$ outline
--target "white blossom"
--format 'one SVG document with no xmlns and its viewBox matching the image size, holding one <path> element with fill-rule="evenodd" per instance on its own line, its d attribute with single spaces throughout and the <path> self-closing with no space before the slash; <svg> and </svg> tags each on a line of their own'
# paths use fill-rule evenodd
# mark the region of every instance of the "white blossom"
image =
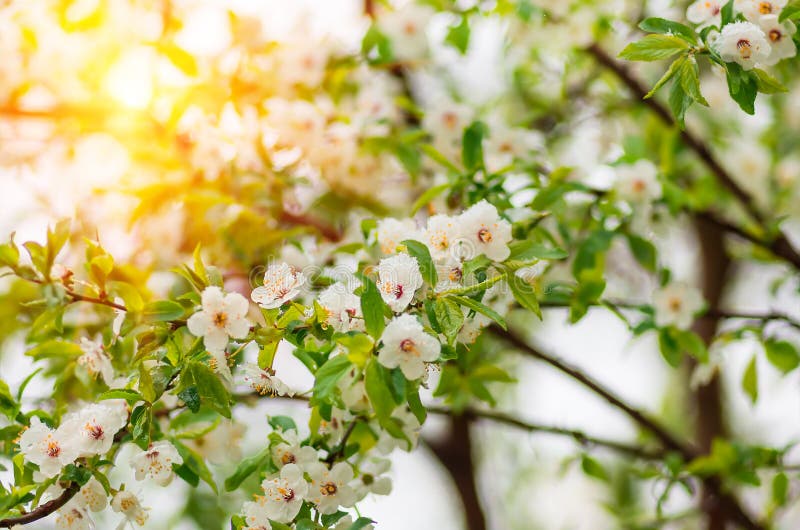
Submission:
<svg viewBox="0 0 800 530">
<path fill-rule="evenodd" d="M 341 461 L 329 469 L 324 463 L 318 462 L 309 466 L 308 471 L 311 481 L 307 499 L 316 505 L 318 511 L 323 514 L 335 513 L 341 507 L 351 507 L 356 501 L 356 495 L 349 483 L 353 478 L 353 471 L 349 464 Z"/>
<path fill-rule="evenodd" d="M 148 521 L 150 508 L 143 507 L 138 497 L 130 491 L 123 490 L 116 493 L 112 499 L 111 505 L 113 510 L 118 513 L 122 513 L 125 517 L 122 523 L 118 528 L 123 528 L 126 522 L 135 523 L 141 527 Z"/>
<path fill-rule="evenodd" d="M 432 362 L 439 358 L 441 345 L 437 339 L 426 333 L 416 317 L 407 313 L 394 318 L 386 327 L 381 336 L 382 345 L 379 350 L 378 361 L 389 369 L 399 367 L 407 379 L 414 380 L 422 377 L 425 371 L 425 362 Z"/>
<path fill-rule="evenodd" d="M 281 468 L 279 476 L 271 479 L 266 479 L 262 482 L 263 496 L 257 496 L 256 502 L 246 505 L 245 512 L 256 510 L 259 514 L 265 515 L 269 519 L 284 523 L 290 522 L 298 513 L 302 505 L 304 498 L 308 492 L 308 484 L 305 479 L 301 468 L 295 464 L 287 464 Z M 248 515 L 245 519 L 249 524 L 253 525 Z"/>
<path fill-rule="evenodd" d="M 765 16 L 778 16 L 782 8 L 787 4 L 787 0 L 735 0 L 735 6 L 745 17 L 749 21 L 757 23 Z"/>
<path fill-rule="evenodd" d="M 337 332 L 345 332 L 353 330 L 364 330 L 364 325 L 363 314 L 361 308 L 361 299 L 353 293 L 351 289 L 343 282 L 336 282 L 321 292 L 317 300 L 326 312 L 327 316 L 326 322 Z"/>
<path fill-rule="evenodd" d="M 423 279 L 416 259 L 404 253 L 380 260 L 378 267 L 378 281 L 377 285 L 384 301 L 395 312 L 401 312 L 411 303 L 416 290 L 423 286 Z"/>
<path fill-rule="evenodd" d="M 127 408 L 114 407 L 104 403 L 100 403 L 87 406 L 75 413 L 68 414 L 64 417 L 60 428 L 71 436 L 75 448 L 83 455 L 103 455 L 109 451 L 113 443 L 115 434 L 127 425 L 128 417 Z"/>
<path fill-rule="evenodd" d="M 458 221 L 462 235 L 462 245 L 467 247 L 466 251 L 469 258 L 482 254 L 494 261 L 503 261 L 509 257 L 510 251 L 508 244 L 512 239 L 511 224 L 500 217 L 495 206 L 482 199 L 460 215 Z"/>
<path fill-rule="evenodd" d="M 438 214 L 429 218 L 427 224 L 426 229 L 423 235 L 423 241 L 429 249 L 433 259 L 437 260 L 444 259 L 452 256 L 451 248 L 457 244 L 461 235 L 459 219 L 443 214 Z"/>
<path fill-rule="evenodd" d="M 392 413 L 392 417 L 398 420 L 402 426 L 402 432 L 408 441 L 396 438 L 381 428 L 380 433 L 376 448 L 381 454 L 387 455 L 393 451 L 396 447 L 402 447 L 408 451 L 414 448 L 417 444 L 421 427 L 420 423 L 416 416 L 407 408 L 398 408 Z"/>
<path fill-rule="evenodd" d="M 281 434 L 285 441 L 276 445 L 272 448 L 272 459 L 276 466 L 280 468 L 288 464 L 295 464 L 303 470 L 307 470 L 308 466 L 318 461 L 318 451 L 313 447 L 306 445 L 301 445 L 298 434 L 295 430 L 290 430 Z"/>
<path fill-rule="evenodd" d="M 257 365 L 252 363 L 247 363 L 243 365 L 244 377 L 244 381 L 254 390 L 261 395 L 284 396 L 290 396 L 295 395 L 293 391 L 270 371 L 262 369 Z"/>
<path fill-rule="evenodd" d="M 224 294 L 220 288 L 215 286 L 209 286 L 202 292 L 202 309 L 191 316 L 187 322 L 188 329 L 194 336 L 203 337 L 205 346 L 208 350 L 219 352 L 225 349 L 230 336 L 237 339 L 246 337 L 251 325 L 250 321 L 246 317 L 249 308 L 247 300 L 241 295 L 237 293 Z"/>
<path fill-rule="evenodd" d="M 74 499 L 82 506 L 93 512 L 99 512 L 105 509 L 108 505 L 108 498 L 105 490 L 100 482 L 93 476 L 81 489 Z"/>
<path fill-rule="evenodd" d="M 616 168 L 617 180 L 615 184 L 615 189 L 618 197 L 633 204 L 646 204 L 661 197 L 662 193 L 662 187 L 657 177 L 657 169 L 655 165 L 648 160 L 638 160 L 634 164 L 628 165 L 623 165 Z"/>
<path fill-rule="evenodd" d="M 723 27 L 719 36 L 713 45 L 724 61 L 738 63 L 745 70 L 750 70 L 758 64 L 768 59 L 770 52 L 770 46 L 763 31 L 752 22 L 739 22 L 729 23 Z"/>
<path fill-rule="evenodd" d="M 761 17 L 758 23 L 761 29 L 767 37 L 770 44 L 770 51 L 769 55 L 766 59 L 762 60 L 763 64 L 771 66 L 776 64 L 783 59 L 794 57 L 797 52 L 796 46 L 792 37 L 796 31 L 796 26 L 790 21 L 778 22 L 778 15 L 766 15 Z"/>
<path fill-rule="evenodd" d="M 390 494 L 392 489 L 392 481 L 386 474 L 389 470 L 391 466 L 391 461 L 381 458 L 372 458 L 360 463 L 358 467 L 359 475 L 354 484 L 354 489 L 358 501 L 364 498 L 369 494 L 384 495 Z"/>
<path fill-rule="evenodd" d="M 658 327 L 674 326 L 680 329 L 687 329 L 692 325 L 695 315 L 704 308 L 704 299 L 696 288 L 685 283 L 673 282 L 656 291 L 653 296 L 653 303 L 655 311 L 655 322 Z"/>
<path fill-rule="evenodd" d="M 42 423 L 39 417 L 32 416 L 30 425 L 21 435 L 19 441 L 20 450 L 26 460 L 38 465 L 40 473 L 48 478 L 55 476 L 61 471 L 62 467 L 71 463 L 78 457 L 78 449 L 70 433 L 62 429 L 55 430 Z"/>
<path fill-rule="evenodd" d="M 307 281 L 305 275 L 300 271 L 286 263 L 271 264 L 264 273 L 263 285 L 254 289 L 251 294 L 251 299 L 261 307 L 265 309 L 271 309 L 279 307 L 288 301 L 296 298 Z"/>
<path fill-rule="evenodd" d="M 691 22 L 695 24 L 712 25 L 718 25 L 722 19 L 720 15 L 724 0 L 698 0 L 688 6 L 686 13 L 686 18 Z"/>
<path fill-rule="evenodd" d="M 130 460 L 131 467 L 135 470 L 135 476 L 136 480 L 140 481 L 147 477 L 151 478 L 155 483 L 161 486 L 166 486 L 173 480 L 174 476 L 172 464 L 180 465 L 184 462 L 174 445 L 167 441 L 163 440 L 152 443 L 146 451 L 141 451 Z"/>
<path fill-rule="evenodd" d="M 82 336 L 80 343 L 82 354 L 77 360 L 78 364 L 86 368 L 87 372 L 93 377 L 100 376 L 109 387 L 114 380 L 114 372 L 110 357 L 107 354 L 101 340 L 94 341 Z"/>
<path fill-rule="evenodd" d="M 86 508 L 75 502 L 69 502 L 58 511 L 55 521 L 56 528 L 66 530 L 94 530 L 95 526 Z"/>
<path fill-rule="evenodd" d="M 415 222 L 411 219 L 400 220 L 392 218 L 385 218 L 377 222 L 377 241 L 383 254 L 389 255 L 397 253 L 397 248 L 402 241 L 409 239 L 418 239 L 418 232 Z"/>
<path fill-rule="evenodd" d="M 380 16 L 378 24 L 380 29 L 390 40 L 394 57 L 401 61 L 412 61 L 424 58 L 428 50 L 428 44 L 426 32 L 426 27 L 433 14 L 433 9 L 410 2 L 401 8 L 384 13 Z"/>
</svg>

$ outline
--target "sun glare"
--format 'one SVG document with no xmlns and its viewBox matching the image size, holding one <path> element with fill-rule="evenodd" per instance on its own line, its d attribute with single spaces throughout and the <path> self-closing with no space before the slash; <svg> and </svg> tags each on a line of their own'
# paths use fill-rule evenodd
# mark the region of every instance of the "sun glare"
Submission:
<svg viewBox="0 0 800 530">
<path fill-rule="evenodd" d="M 138 48 L 127 51 L 120 58 L 109 70 L 105 78 L 104 88 L 113 99 L 124 106 L 134 109 L 144 109 L 149 105 L 153 97 L 153 54 L 147 49 Z"/>
</svg>

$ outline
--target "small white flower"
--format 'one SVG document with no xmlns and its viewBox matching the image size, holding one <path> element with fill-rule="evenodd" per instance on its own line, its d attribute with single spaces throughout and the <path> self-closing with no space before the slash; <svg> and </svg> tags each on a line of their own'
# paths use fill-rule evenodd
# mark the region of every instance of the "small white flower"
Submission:
<svg viewBox="0 0 800 530">
<path fill-rule="evenodd" d="M 341 392 L 342 400 L 348 410 L 355 411 L 361 411 L 368 410 L 370 405 L 366 392 L 364 380 L 359 371 L 354 366 L 338 381 L 337 385 Z"/>
<path fill-rule="evenodd" d="M 687 7 L 686 17 L 689 21 L 695 24 L 701 24 L 718 25 L 721 20 L 721 10 L 724 3 L 723 0 L 698 0 Z"/>
<path fill-rule="evenodd" d="M 399 367 L 407 379 L 414 380 L 422 377 L 425 371 L 425 362 L 432 362 L 439 358 L 441 345 L 437 339 L 426 333 L 417 319 L 412 315 L 405 314 L 395 318 L 387 325 L 382 334 L 381 339 L 382 345 L 379 352 L 378 361 L 383 365 L 389 368 Z"/>
<path fill-rule="evenodd" d="M 768 38 L 770 45 L 770 52 L 769 57 L 763 60 L 763 64 L 771 66 L 776 64 L 783 59 L 796 56 L 797 49 L 792 37 L 796 31 L 796 26 L 790 21 L 778 22 L 778 15 L 764 15 L 758 22 L 761 29 Z"/>
<path fill-rule="evenodd" d="M 149 517 L 149 512 L 150 508 L 144 508 L 136 495 L 129 491 L 123 490 L 115 494 L 112 500 L 111 505 L 114 511 L 123 514 L 125 518 L 119 528 L 122 528 L 126 522 L 135 523 L 140 526 L 144 526 Z"/>
<path fill-rule="evenodd" d="M 472 257 L 482 254 L 494 261 L 504 261 L 510 254 L 508 243 L 512 240 L 511 225 L 508 221 L 501 219 L 495 207 L 483 199 L 458 216 L 458 222 L 463 237 L 462 246 L 466 246 L 467 256 Z"/>
<path fill-rule="evenodd" d="M 265 272 L 263 285 L 254 289 L 251 294 L 251 299 L 261 307 L 265 309 L 271 309 L 279 307 L 286 302 L 295 298 L 301 291 L 307 280 L 303 273 L 286 263 L 271 264 Z"/>
<path fill-rule="evenodd" d="M 728 24 L 722 28 L 721 33 L 713 45 L 724 61 L 738 63 L 745 70 L 750 70 L 758 63 L 762 62 L 770 56 L 770 45 L 763 31 L 753 23 L 740 21 Z"/>
<path fill-rule="evenodd" d="M 392 481 L 386 474 L 389 470 L 391 466 L 390 460 L 379 458 L 374 458 L 365 461 L 358 466 L 359 474 L 354 485 L 357 500 L 361 500 L 371 493 L 378 495 L 387 495 L 391 493 L 392 487 Z"/>
<path fill-rule="evenodd" d="M 296 431 L 291 430 L 281 434 L 286 441 L 278 444 L 272 448 L 272 459 L 276 466 L 280 468 L 288 464 L 295 464 L 305 471 L 309 465 L 318 461 L 318 451 L 310 446 L 301 446 L 299 438 Z"/>
<path fill-rule="evenodd" d="M 787 4 L 787 0 L 735 0 L 735 6 L 750 22 L 758 23 L 763 17 L 771 15 L 777 17 L 783 7 Z"/>
<path fill-rule="evenodd" d="M 82 506 L 93 512 L 99 512 L 105 509 L 108 504 L 108 498 L 105 490 L 98 480 L 93 476 L 81 489 L 75 500 Z"/>
<path fill-rule="evenodd" d="M 112 323 L 112 330 L 115 336 L 119 336 L 121 329 L 123 323 L 126 317 L 127 312 L 123 310 L 115 308 L 114 311 L 115 317 Z M 119 305 L 124 305 L 124 300 L 118 296 L 114 300 L 115 303 Z"/>
<path fill-rule="evenodd" d="M 287 464 L 281 469 L 279 477 L 263 480 L 262 485 L 264 496 L 258 496 L 255 503 L 247 504 L 258 504 L 258 511 L 266 515 L 268 519 L 274 520 L 278 522 L 287 523 L 294 519 L 303 504 L 303 500 L 308 491 L 308 484 L 304 478 L 303 471 L 300 467 L 294 464 Z M 250 525 L 250 517 L 245 518 Z M 249 511 L 246 506 L 245 512 Z"/>
<path fill-rule="evenodd" d="M 326 322 L 337 332 L 345 332 L 353 330 L 364 330 L 363 314 L 361 308 L 361 299 L 353 293 L 349 287 L 340 281 L 326 288 L 319 296 L 318 302 L 325 310 L 327 314 Z"/>
<path fill-rule="evenodd" d="M 456 288 L 462 287 L 465 282 L 469 281 L 472 277 L 465 279 L 463 275 L 464 269 L 463 263 L 456 257 L 449 257 L 445 259 L 437 261 L 436 266 L 438 281 L 434 291 L 440 292 Z M 453 250 L 458 250 L 455 246 Z"/>
<path fill-rule="evenodd" d="M 311 484 L 307 498 L 316 505 L 318 511 L 323 514 L 331 514 L 336 512 L 340 506 L 351 507 L 356 501 L 356 495 L 349 483 L 353 478 L 353 471 L 349 464 L 342 462 L 337 463 L 330 470 L 324 463 L 318 462 L 309 467 L 308 472 L 311 478 Z"/>
<path fill-rule="evenodd" d="M 99 376 L 110 386 L 114 379 L 114 372 L 110 358 L 107 354 L 101 341 L 94 341 L 82 336 L 80 343 L 80 347 L 83 353 L 77 360 L 78 364 L 84 367 L 93 378 Z"/>
<path fill-rule="evenodd" d="M 128 417 L 126 408 L 115 407 L 102 403 L 89 405 L 77 412 L 65 416 L 62 422 L 61 428 L 73 436 L 74 447 L 83 455 L 101 455 L 106 453 L 110 450 L 116 433 L 127 425 Z"/>
<path fill-rule="evenodd" d="M 390 453 L 397 447 L 402 447 L 408 451 L 414 448 L 417 444 L 421 427 L 420 423 L 414 414 L 407 408 L 398 408 L 392 413 L 392 417 L 398 420 L 402 425 L 402 429 L 404 436 L 409 440 L 397 439 L 381 428 L 379 439 L 376 445 L 376 449 L 382 454 L 386 455 Z"/>
<path fill-rule="evenodd" d="M 397 253 L 397 249 L 401 242 L 408 239 L 416 239 L 418 236 L 418 231 L 415 222 L 411 219 L 406 219 L 400 220 L 392 218 L 385 218 L 378 221 L 376 232 L 377 241 L 383 254 L 389 255 Z"/>
<path fill-rule="evenodd" d="M 221 289 L 215 286 L 209 286 L 202 292 L 202 309 L 191 316 L 187 322 L 188 329 L 194 336 L 203 337 L 205 346 L 208 350 L 219 352 L 225 349 L 230 336 L 237 339 L 246 337 L 251 325 L 250 321 L 246 317 L 249 308 L 247 300 L 241 295 L 237 293 L 224 294 Z"/>
<path fill-rule="evenodd" d="M 624 165 L 616 168 L 617 180 L 615 184 L 615 189 L 619 198 L 633 204 L 646 204 L 661 197 L 662 193 L 662 188 L 657 176 L 657 169 L 653 163 L 647 160 L 639 160 L 631 165 Z"/>
<path fill-rule="evenodd" d="M 244 377 L 244 381 L 255 391 L 261 395 L 282 396 L 291 396 L 295 393 L 271 372 L 266 370 L 261 369 L 258 365 L 251 363 L 247 363 L 243 365 Z"/>
<path fill-rule="evenodd" d="M 30 427 L 25 430 L 20 437 L 19 442 L 20 451 L 27 461 L 37 464 L 41 474 L 48 478 L 55 476 L 61 471 L 62 467 L 71 463 L 78 457 L 78 450 L 73 441 L 70 433 L 62 429 L 54 430 L 43 424 L 38 417 L 34 415 L 31 419 Z"/>
<path fill-rule="evenodd" d="M 444 259 L 451 256 L 451 248 L 458 243 L 461 233 L 459 219 L 443 214 L 437 214 L 428 219 L 427 226 L 423 236 L 423 241 L 429 249 L 433 259 L 437 260 Z"/>
<path fill-rule="evenodd" d="M 704 306 L 704 301 L 699 291 L 694 287 L 684 283 L 675 282 L 667 285 L 653 293 L 653 303 L 655 311 L 655 322 L 657 326 L 662 327 L 671 325 L 681 329 L 688 329 L 692 324 L 695 316 Z"/>
<path fill-rule="evenodd" d="M 185 444 L 205 458 L 212 464 L 222 464 L 230 462 L 236 462 L 242 458 L 241 442 L 247 429 L 244 424 L 235 421 L 223 419 L 215 429 L 198 438 L 185 440 Z"/>
<path fill-rule="evenodd" d="M 384 301 L 395 312 L 401 312 L 411 303 L 416 290 L 423 286 L 423 279 L 416 259 L 406 254 L 400 254 L 380 260 L 378 267 L 378 287 Z"/>
<path fill-rule="evenodd" d="M 131 458 L 131 466 L 135 471 L 135 476 L 136 480 L 141 481 L 147 476 L 151 478 L 155 483 L 161 486 L 166 486 L 171 482 L 174 477 L 172 464 L 180 465 L 184 462 L 177 450 L 170 442 L 162 440 L 151 444 L 146 451 L 142 451 L 138 454 Z"/>
<path fill-rule="evenodd" d="M 69 502 L 58 511 L 55 521 L 56 528 L 67 530 L 94 530 L 95 525 L 86 509 L 76 502 Z"/>
<path fill-rule="evenodd" d="M 401 8 L 381 15 L 378 23 L 381 32 L 391 40 L 392 51 L 395 58 L 401 61 L 411 61 L 424 58 L 428 50 L 428 42 L 426 32 L 426 27 L 434 12 L 431 8 L 413 3 L 408 3 Z"/>
<path fill-rule="evenodd" d="M 345 430 L 345 418 L 346 412 L 342 409 L 336 407 L 332 407 L 330 415 L 330 420 L 321 419 L 319 427 L 319 433 L 323 436 L 327 436 L 329 445 L 337 444 L 343 437 Z"/>
<path fill-rule="evenodd" d="M 472 121 L 474 114 L 473 110 L 469 107 L 451 100 L 446 99 L 434 102 L 426 112 L 423 118 L 423 126 L 433 137 L 435 147 L 447 157 L 454 157 L 460 152 L 464 130 Z"/>
</svg>

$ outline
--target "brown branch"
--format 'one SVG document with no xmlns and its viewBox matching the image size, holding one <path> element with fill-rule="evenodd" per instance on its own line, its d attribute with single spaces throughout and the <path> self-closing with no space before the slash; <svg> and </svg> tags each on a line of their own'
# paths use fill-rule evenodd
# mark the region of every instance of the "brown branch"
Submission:
<svg viewBox="0 0 800 530">
<path fill-rule="evenodd" d="M 601 447 L 644 460 L 655 461 L 663 460 L 666 455 L 663 450 L 653 450 L 643 447 L 589 435 L 580 430 L 563 428 L 524 421 L 505 413 L 494 411 L 469 408 L 460 413 L 471 421 L 485 420 L 506 425 L 530 432 L 549 434 L 571 438 L 580 445 L 587 448 L 594 447 Z M 428 406 L 427 411 L 435 414 L 452 415 L 457 413 L 444 407 Z"/>
<path fill-rule="evenodd" d="M 713 154 L 705 143 L 687 129 L 682 129 L 679 133 L 684 144 L 693 151 L 717 178 L 722 185 L 739 201 L 748 214 L 762 225 L 766 224 L 766 219 L 762 212 L 757 208 L 753 200 L 735 181 Z M 677 125 L 675 119 L 667 108 L 655 98 L 643 99 L 649 90 L 641 81 L 637 79 L 627 66 L 615 60 L 604 50 L 596 42 L 585 48 L 599 63 L 617 76 L 633 93 L 639 101 L 650 109 L 666 124 L 673 127 Z M 767 245 L 774 254 L 793 264 L 796 268 L 800 269 L 800 255 L 783 234 L 779 233 L 775 239 Z"/>
<path fill-rule="evenodd" d="M 72 302 L 76 302 L 81 301 L 110 307 L 119 310 L 127 312 L 127 307 L 104 298 L 94 297 L 80 294 L 62 285 L 66 295 L 72 299 Z M 19 276 L 22 279 L 41 285 L 45 285 L 52 283 L 34 278 L 27 278 Z"/>
<path fill-rule="evenodd" d="M 10 528 L 16 525 L 26 525 L 46 517 L 53 513 L 62 507 L 74 497 L 79 492 L 80 488 L 78 484 L 73 482 L 64 490 L 60 496 L 45 503 L 39 506 L 33 510 L 17 517 L 0 520 L 0 528 Z"/>
</svg>

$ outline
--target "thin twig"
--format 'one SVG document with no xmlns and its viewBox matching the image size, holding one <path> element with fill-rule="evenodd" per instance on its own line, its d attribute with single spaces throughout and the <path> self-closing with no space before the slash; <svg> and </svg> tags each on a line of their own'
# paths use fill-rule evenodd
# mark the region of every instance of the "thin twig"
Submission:
<svg viewBox="0 0 800 530">
<path fill-rule="evenodd" d="M 60 496 L 45 503 L 40 505 L 33 510 L 25 514 L 16 517 L 0 520 L 0 528 L 10 528 L 16 525 L 26 525 L 46 517 L 58 510 L 66 504 L 79 492 L 80 488 L 78 484 L 73 482 L 64 490 Z"/>
</svg>

